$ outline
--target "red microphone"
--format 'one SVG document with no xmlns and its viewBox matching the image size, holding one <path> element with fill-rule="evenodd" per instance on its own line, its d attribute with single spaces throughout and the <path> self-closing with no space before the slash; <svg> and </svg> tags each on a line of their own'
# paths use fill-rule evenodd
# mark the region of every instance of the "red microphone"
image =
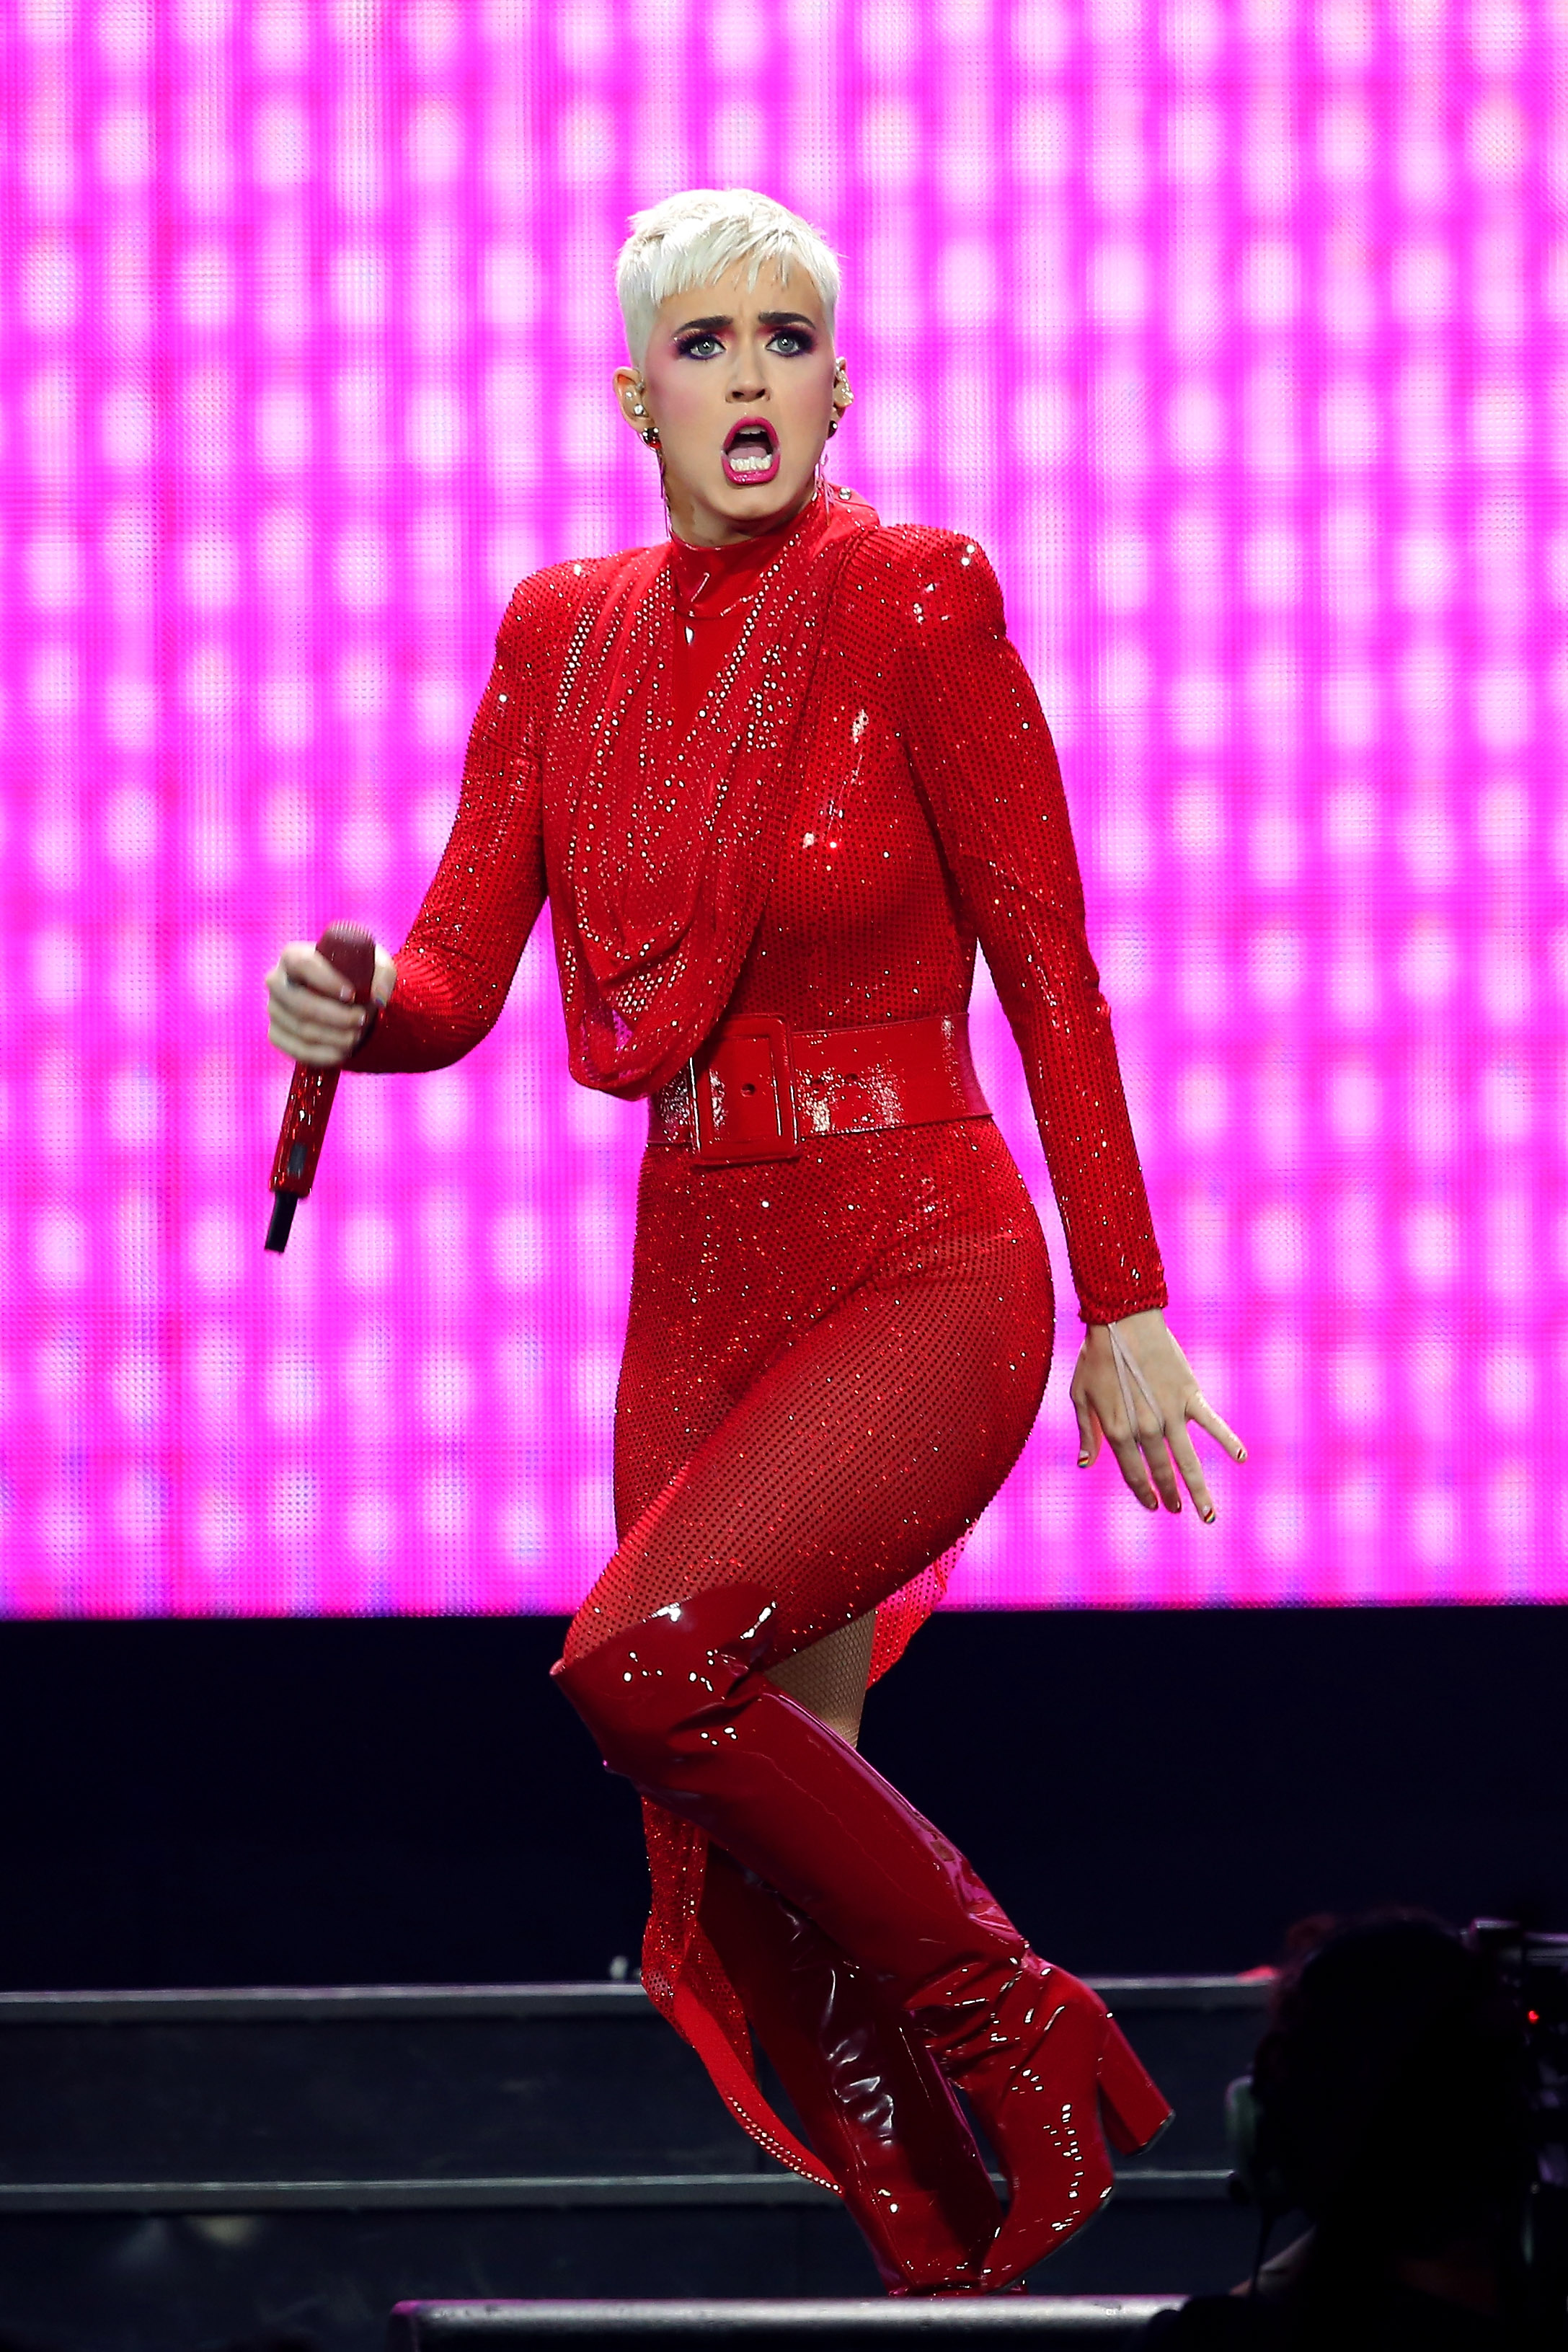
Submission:
<svg viewBox="0 0 1568 2352">
<path fill-rule="evenodd" d="M 287 1246 L 297 1202 L 308 1196 L 316 1172 L 327 1123 L 340 1074 L 339 1067 L 317 1067 L 297 1062 L 283 1118 L 271 1175 L 274 1205 L 265 1248 L 280 1255 Z M 371 1003 L 376 950 L 371 933 L 351 922 L 329 925 L 317 942 L 318 950 L 352 989 L 355 1005 Z"/>
</svg>

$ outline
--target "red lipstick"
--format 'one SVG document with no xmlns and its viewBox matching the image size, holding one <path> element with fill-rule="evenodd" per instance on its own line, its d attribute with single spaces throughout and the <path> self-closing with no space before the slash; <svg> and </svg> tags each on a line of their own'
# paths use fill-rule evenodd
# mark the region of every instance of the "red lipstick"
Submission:
<svg viewBox="0 0 1568 2352">
<path fill-rule="evenodd" d="M 737 487 L 750 487 L 773 481 L 779 469 L 779 451 L 777 435 L 769 421 L 758 415 L 738 419 L 726 437 L 722 463 L 727 480 Z"/>
</svg>

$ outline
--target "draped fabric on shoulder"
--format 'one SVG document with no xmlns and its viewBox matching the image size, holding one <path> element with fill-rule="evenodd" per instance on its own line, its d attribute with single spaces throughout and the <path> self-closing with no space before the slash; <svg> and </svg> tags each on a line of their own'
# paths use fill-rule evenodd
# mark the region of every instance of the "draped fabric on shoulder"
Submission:
<svg viewBox="0 0 1568 2352">
<path fill-rule="evenodd" d="M 837 575 L 854 539 L 879 520 L 863 500 L 819 491 L 789 531 L 749 602 L 734 656 L 721 668 L 683 740 L 676 730 L 674 593 L 668 547 L 635 551 L 618 562 L 601 599 L 585 604 L 567 646 L 544 750 L 545 832 L 550 899 L 572 1074 L 582 1084 L 622 1096 L 642 1096 L 661 1087 L 690 1058 L 721 1017 L 757 929 L 800 770 L 790 750 L 807 706 Z"/>
</svg>

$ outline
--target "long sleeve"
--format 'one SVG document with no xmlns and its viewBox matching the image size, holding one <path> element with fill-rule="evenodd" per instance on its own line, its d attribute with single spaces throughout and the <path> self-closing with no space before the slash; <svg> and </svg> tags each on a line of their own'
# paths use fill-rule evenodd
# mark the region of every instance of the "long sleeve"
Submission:
<svg viewBox="0 0 1568 2352">
<path fill-rule="evenodd" d="M 392 996 L 347 1068 L 377 1071 L 433 1069 L 455 1062 L 479 1043 L 496 1024 L 546 894 L 542 838 L 538 696 L 533 686 L 549 646 L 552 614 L 547 575 L 536 575 L 516 590 L 498 629 L 494 664 L 470 730 L 457 814 L 445 851 L 408 938 L 396 956 L 397 978 Z"/>
<path fill-rule="evenodd" d="M 1032 683 L 1007 634 L 999 586 L 981 549 L 952 534 L 923 531 L 915 537 L 899 595 L 904 651 L 896 687 L 897 725 L 964 909 L 973 922 L 1021 1055 L 1062 1222 L 1083 1320 L 1099 1323 L 1167 1303 L 1165 1282 L 1105 1004 L 1085 935 L 1082 884 L 1056 754 Z"/>
</svg>

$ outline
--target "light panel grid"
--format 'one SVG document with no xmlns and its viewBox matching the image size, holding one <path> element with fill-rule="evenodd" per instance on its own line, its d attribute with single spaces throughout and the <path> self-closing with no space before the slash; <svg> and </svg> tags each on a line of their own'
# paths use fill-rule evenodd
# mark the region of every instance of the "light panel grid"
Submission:
<svg viewBox="0 0 1568 2352">
<path fill-rule="evenodd" d="M 263 1256 L 267 1173 L 287 1073 L 265 1043 L 262 978 L 280 942 L 350 917 L 398 942 L 442 846 L 497 618 L 522 572 L 657 534 L 652 465 L 612 413 L 612 257 L 632 208 L 685 184 L 761 184 L 819 221 L 846 263 L 841 335 L 859 396 L 834 465 L 884 513 L 974 531 L 991 552 L 1060 745 L 1181 1336 L 1252 1458 L 1216 1475 L 1219 1525 L 1147 1519 L 1109 1470 L 1074 1471 L 1069 1308 L 1041 1426 L 958 1571 L 960 1605 L 1091 1605 L 1539 1600 L 1568 1596 L 1568 1511 L 1561 1484 L 1567 1259 L 1568 128 L 1562 12 L 1516 0 L 1303 1 L 747 0 L 301 5 L 295 0 L 10 0 L 3 28 L 14 108 L 2 153 L 0 721 L 5 763 L 0 1609 L 19 1615 L 567 1609 L 612 1548 L 608 1455 L 642 1114 L 569 1085 L 546 940 L 535 939 L 497 1034 L 450 1073 L 344 1083 L 319 1181 L 284 1260 Z M 984 985 L 977 1049 L 1000 1119 L 1051 1220 L 1017 1055 Z"/>
</svg>

